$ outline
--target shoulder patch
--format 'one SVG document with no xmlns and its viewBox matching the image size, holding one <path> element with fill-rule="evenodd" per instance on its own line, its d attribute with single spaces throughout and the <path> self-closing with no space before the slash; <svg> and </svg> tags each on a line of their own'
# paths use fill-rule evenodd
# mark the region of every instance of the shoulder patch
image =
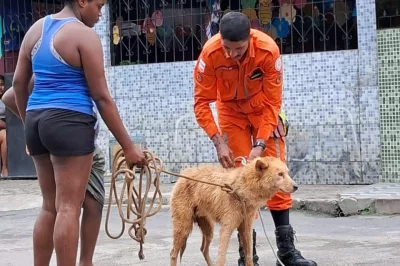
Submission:
<svg viewBox="0 0 400 266">
<path fill-rule="evenodd" d="M 282 60 L 280 55 L 275 61 L 275 70 L 279 72 L 281 72 L 282 68 Z"/>
<path fill-rule="evenodd" d="M 203 77 L 201 73 L 198 73 L 197 76 L 197 81 L 201 83 L 203 81 Z"/>
<path fill-rule="evenodd" d="M 200 57 L 198 67 L 199 72 L 204 73 L 206 65 L 206 64 Z"/>
</svg>

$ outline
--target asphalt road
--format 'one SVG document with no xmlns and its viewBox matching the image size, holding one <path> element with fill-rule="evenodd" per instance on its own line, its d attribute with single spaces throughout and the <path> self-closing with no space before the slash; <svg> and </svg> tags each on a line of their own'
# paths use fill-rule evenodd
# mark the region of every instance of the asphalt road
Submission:
<svg viewBox="0 0 400 266">
<path fill-rule="evenodd" d="M 399 265 L 400 255 L 400 216 L 359 216 L 340 218 L 301 212 L 292 212 L 291 219 L 294 228 L 297 232 L 297 246 L 306 257 L 312 258 L 321 266 L 332 266 L 347 265 L 356 266 L 369 265 L 378 266 Z M 104 219 L 96 251 L 94 263 L 97 266 L 129 266 L 134 265 L 165 266 L 169 265 L 169 254 L 172 242 L 171 233 L 171 223 L 169 217 L 169 213 L 164 211 L 149 219 L 147 225 L 148 231 L 147 242 L 144 248 L 145 260 L 141 261 L 136 257 L 140 246 L 125 234 L 121 239 L 115 240 L 108 238 L 104 230 Z M 33 265 L 31 233 L 38 209 L 29 209 L 16 211 L 0 212 L 0 265 L 24 266 Z M 188 245 L 181 266 L 206 265 L 200 252 L 201 240 L 199 231 L 196 227 L 188 241 Z M 261 266 L 275 265 L 274 256 L 263 233 L 259 219 L 255 224 L 258 235 L 258 250 Z M 227 265 L 237 265 L 237 245 L 236 234 L 232 237 L 227 257 Z M 272 241 L 275 241 L 272 222 L 269 212 L 262 211 L 268 235 Z M 211 255 L 214 261 L 217 255 L 218 231 L 216 231 L 214 240 L 211 247 Z M 115 214 L 110 221 L 113 232 L 117 232 L 120 227 L 119 217 Z M 55 255 L 51 265 L 55 265 Z"/>
</svg>

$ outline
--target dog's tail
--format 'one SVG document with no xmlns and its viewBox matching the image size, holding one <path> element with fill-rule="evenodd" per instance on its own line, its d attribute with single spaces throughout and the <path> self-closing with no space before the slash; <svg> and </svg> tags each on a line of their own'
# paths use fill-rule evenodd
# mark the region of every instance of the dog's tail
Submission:
<svg viewBox="0 0 400 266">
<path fill-rule="evenodd" d="M 180 249 L 179 254 L 180 260 L 180 264 L 182 261 L 183 254 L 186 248 L 187 239 L 185 239 L 185 240 L 181 248 Z"/>
</svg>

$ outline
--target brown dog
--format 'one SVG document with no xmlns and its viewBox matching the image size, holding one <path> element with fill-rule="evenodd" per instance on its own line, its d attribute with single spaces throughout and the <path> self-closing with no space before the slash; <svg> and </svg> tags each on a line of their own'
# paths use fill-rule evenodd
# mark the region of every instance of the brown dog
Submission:
<svg viewBox="0 0 400 266">
<path fill-rule="evenodd" d="M 173 247 L 170 254 L 170 266 L 176 266 L 179 252 L 181 259 L 186 246 L 186 241 L 193 228 L 193 222 L 197 223 L 202 232 L 203 238 L 201 249 L 208 266 L 213 265 L 209 253 L 209 247 L 212 240 L 215 222 L 221 224 L 217 266 L 225 265 L 227 250 L 230 238 L 234 230 L 238 229 L 246 257 L 246 266 L 253 266 L 252 257 L 252 241 L 251 234 L 255 213 L 260 207 L 278 191 L 291 193 L 297 190 L 297 186 L 289 175 L 287 165 L 277 158 L 269 157 L 259 157 L 243 167 L 228 169 L 224 169 L 218 165 L 184 169 L 182 175 L 201 180 L 222 184 L 230 184 L 246 202 L 246 214 L 242 212 L 241 204 L 239 200 L 219 187 L 180 178 L 174 187 L 171 199 L 171 211 L 173 226 Z"/>
</svg>

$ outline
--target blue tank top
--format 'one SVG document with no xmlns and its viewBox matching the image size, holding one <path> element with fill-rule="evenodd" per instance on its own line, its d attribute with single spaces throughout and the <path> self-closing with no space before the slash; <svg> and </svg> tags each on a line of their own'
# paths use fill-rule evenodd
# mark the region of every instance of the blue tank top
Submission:
<svg viewBox="0 0 400 266">
<path fill-rule="evenodd" d="M 45 17 L 43 24 L 42 35 L 32 52 L 32 66 L 35 77 L 34 87 L 27 104 L 27 111 L 36 109 L 53 108 L 57 108 L 66 109 L 83 113 L 93 115 L 93 104 L 83 70 L 69 65 L 63 59 L 54 48 L 53 43 L 53 37 L 64 25 L 70 22 L 80 21 L 75 18 L 55 19 L 50 15 Z"/>
</svg>

